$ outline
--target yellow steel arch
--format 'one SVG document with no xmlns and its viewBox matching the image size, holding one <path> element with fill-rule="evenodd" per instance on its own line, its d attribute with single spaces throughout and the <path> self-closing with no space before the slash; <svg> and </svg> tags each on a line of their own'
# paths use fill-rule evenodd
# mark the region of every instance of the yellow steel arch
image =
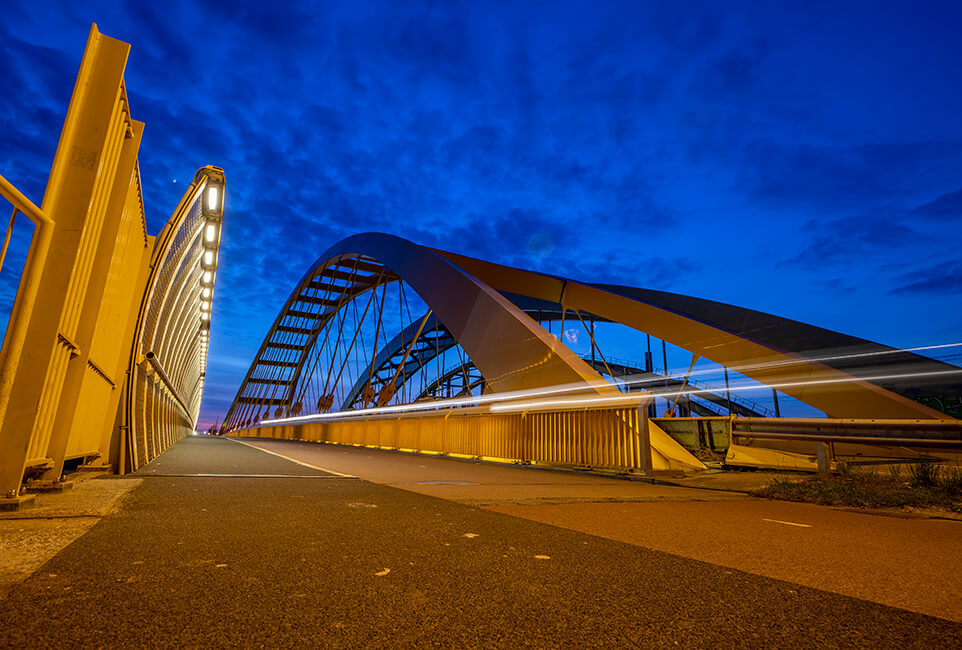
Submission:
<svg viewBox="0 0 962 650">
<path fill-rule="evenodd" d="M 762 383 L 773 386 L 835 418 L 888 418 L 953 419 L 881 385 L 890 382 L 889 371 L 919 375 L 918 381 L 924 381 L 924 374 L 957 373 L 959 369 L 860 339 L 722 303 L 626 287 L 592 285 L 563 278 L 504 266 L 436 249 L 432 252 L 454 263 L 494 289 L 559 303 L 566 309 L 580 310 L 644 331 L 700 356 L 734 369 Z M 729 315 L 729 328 L 713 321 L 718 313 Z M 871 380 L 877 374 L 885 379 Z"/>
<path fill-rule="evenodd" d="M 501 293 L 508 293 L 560 304 L 564 309 L 582 311 L 647 332 L 702 357 L 716 362 L 781 391 L 825 412 L 829 417 L 943 419 L 948 417 L 901 394 L 884 372 L 914 370 L 919 375 L 958 371 L 943 364 L 859 339 L 758 312 L 711 301 L 627 287 L 592 285 L 554 276 L 507 267 L 443 251 L 429 249 L 392 235 L 368 233 L 346 238 L 323 254 L 295 289 L 262 345 L 259 359 L 288 314 L 295 311 L 299 295 L 332 261 L 352 257 L 376 260 L 411 285 L 435 313 L 481 371 L 488 391 L 495 392 L 581 383 L 595 391 L 606 391 L 599 375 Z M 245 424 L 245 418 L 235 417 L 235 407 L 246 386 L 242 385 L 226 423 L 232 426 Z M 302 359 L 311 345 L 308 341 L 298 353 Z M 849 357 L 867 355 L 861 366 Z M 881 368 L 877 377 L 868 368 Z M 831 355 L 841 347 L 846 354 Z"/>
<path fill-rule="evenodd" d="M 552 385 L 583 385 L 589 392 L 614 393 L 615 389 L 584 361 L 541 327 L 508 299 L 447 260 L 427 249 L 402 238 L 380 233 L 365 233 L 342 240 L 323 253 L 295 287 L 267 335 L 239 390 L 225 420 L 226 426 L 239 426 L 247 421 L 249 410 L 239 409 L 247 398 L 243 395 L 257 367 L 274 341 L 275 335 L 286 327 L 283 323 L 290 313 L 301 314 L 297 304 L 303 301 L 303 291 L 324 274 L 325 270 L 344 260 L 361 259 L 375 261 L 409 284 L 429 306 L 485 376 L 487 388 L 493 392 L 513 391 Z M 314 339 L 292 350 L 292 364 L 300 367 Z M 290 408 L 294 393 L 290 390 L 281 401 L 266 397 L 258 404 Z M 329 318 L 333 312 L 317 315 L 311 327 L 315 335 L 325 318 Z M 353 287 L 344 287 L 345 291 L 352 292 Z"/>
<path fill-rule="evenodd" d="M 638 409 L 621 406 L 628 396 L 552 400 L 509 391 L 579 384 L 588 392 L 614 391 L 597 383 L 601 377 L 516 306 L 530 299 L 596 318 L 637 328 L 777 389 L 842 420 L 811 420 L 805 425 L 818 432 L 819 423 L 865 425 L 865 420 L 925 428 L 927 422 L 952 419 L 911 399 L 913 388 L 933 378 L 939 389 L 957 384 L 959 368 L 920 356 L 768 314 L 692 297 L 622 286 L 595 285 L 499 265 L 417 245 L 395 236 L 367 232 L 338 242 L 318 259 L 294 290 L 265 339 L 225 420 L 225 433 L 288 438 L 581 467 L 603 467 L 626 472 L 691 471 L 705 467 L 645 413 L 651 398 L 642 397 Z M 317 337 L 338 308 L 378 283 L 385 274 L 410 284 L 479 369 L 488 392 L 509 392 L 507 401 L 492 403 L 492 396 L 329 413 L 330 401 L 318 402 L 318 414 L 290 410 L 301 367 Z M 814 468 L 812 451 L 789 434 L 776 450 L 753 444 L 749 465 Z M 342 298 L 329 300 L 311 293 L 310 288 L 337 288 Z M 280 380 L 260 370 L 272 366 L 292 369 Z M 729 459 L 747 457 L 746 446 L 729 444 Z M 751 436 L 764 440 L 785 435 L 755 428 Z M 801 422 L 777 419 L 765 420 L 768 427 Z M 262 408 L 278 406 L 271 420 Z M 357 269 L 365 270 L 361 282 L 353 282 Z M 318 312 L 305 309 L 310 304 L 323 306 Z M 727 424 L 734 437 L 736 418 Z M 352 280 L 336 286 L 333 278 Z"/>
</svg>

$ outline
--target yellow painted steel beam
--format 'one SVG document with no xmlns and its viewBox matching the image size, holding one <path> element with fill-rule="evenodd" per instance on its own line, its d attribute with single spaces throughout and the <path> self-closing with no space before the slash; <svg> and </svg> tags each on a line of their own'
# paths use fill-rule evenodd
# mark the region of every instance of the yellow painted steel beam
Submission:
<svg viewBox="0 0 962 650">
<path fill-rule="evenodd" d="M 2 352 L 0 352 L 0 422 L 4 419 L 11 394 L 16 371 L 23 349 L 30 315 L 33 310 L 40 287 L 42 271 L 46 260 L 53 233 L 53 220 L 25 196 L 4 177 L 0 175 L 0 192 L 14 207 L 14 217 L 18 210 L 29 217 L 36 225 L 32 243 L 25 264 L 13 308 L 8 321 Z M 0 491 L 5 483 L 2 477 L 5 472 L 14 471 L 0 466 Z"/>
<path fill-rule="evenodd" d="M 435 249 L 436 254 L 449 260 L 497 290 L 559 303 L 568 308 L 583 310 L 609 320 L 649 333 L 697 355 L 732 368 L 764 384 L 775 386 L 781 391 L 823 411 L 831 417 L 944 419 L 948 416 L 868 381 L 834 368 L 820 361 L 806 358 L 798 353 L 776 349 L 751 339 L 751 333 L 730 332 L 672 310 L 638 300 L 612 291 L 566 279 L 504 266 Z"/>
<path fill-rule="evenodd" d="M 0 446 L 0 494 L 17 493 L 27 457 L 45 456 L 49 445 L 67 369 L 75 355 L 75 346 L 58 343 L 75 339 L 78 314 L 90 273 L 91 249 L 96 246 L 119 155 L 122 124 L 123 71 L 130 46 L 104 36 L 93 25 L 54 161 L 41 211 L 54 222 L 37 228 L 11 319 L 13 341 L 5 348 L 0 381 Z"/>
<path fill-rule="evenodd" d="M 378 261 L 410 285 L 425 302 L 472 360 L 483 376 L 487 387 L 496 393 L 565 385 L 585 394 L 618 396 L 622 394 L 567 347 L 552 336 L 509 300 L 457 266 L 428 250 L 401 238 L 377 233 L 368 233 L 343 240 L 323 254 L 295 287 L 267 335 L 239 390 L 225 421 L 230 427 L 246 421 L 248 410 L 245 405 L 266 404 L 266 394 L 261 399 L 244 395 L 260 359 L 267 349 L 280 345 L 271 342 L 287 311 L 299 301 L 302 290 L 322 274 L 324 269 L 361 256 Z M 665 463 L 682 458 L 688 468 L 704 466 L 665 434 L 656 429 L 657 446 L 654 455 Z M 302 358 L 308 355 L 311 343 L 294 350 Z M 290 406 L 287 400 L 281 400 L 281 405 Z"/>
<path fill-rule="evenodd" d="M 101 456 L 109 456 L 109 449 L 101 448 L 103 432 L 113 426 L 117 404 L 114 388 L 121 380 L 116 369 L 118 354 L 115 337 L 126 328 L 125 317 L 129 317 L 129 305 L 134 296 L 124 289 L 124 282 L 130 279 L 120 277 L 122 260 L 128 253 L 125 246 L 134 246 L 132 253 L 139 261 L 143 259 L 144 242 L 118 238 L 126 211 L 130 206 L 129 196 L 134 193 L 139 208 L 139 183 L 132 187 L 144 124 L 134 122 L 122 113 L 117 134 L 119 141 L 115 146 L 116 162 L 111 186 L 103 190 L 103 210 L 95 240 L 91 242 L 83 270 L 88 279 L 78 297 L 79 307 L 76 312 L 74 336 L 79 349 L 68 365 L 56 409 L 56 415 L 47 453 L 56 463 L 41 478 L 53 481 L 61 475 L 64 461 L 71 455 L 87 449 L 98 449 Z M 132 219 L 139 220 L 144 217 L 139 211 Z"/>
<path fill-rule="evenodd" d="M 206 358 L 206 335 L 210 313 L 198 310 L 200 291 L 197 285 L 208 255 L 216 258 L 223 215 L 225 182 L 223 170 L 210 166 L 202 168 L 158 239 L 147 235 L 137 155 L 144 125 L 130 118 L 123 76 L 129 45 L 102 35 L 92 26 L 41 209 L 0 177 L 0 193 L 37 224 L 0 359 L 0 496 L 15 496 L 30 458 L 45 458 L 44 463 L 31 465 L 31 471 L 52 480 L 58 477 L 66 459 L 90 456 L 109 457 L 122 471 L 150 459 L 193 428 L 200 402 Z M 155 350 L 169 372 L 154 381 L 135 365 L 145 328 L 158 336 L 148 337 L 146 350 Z M 194 255 L 168 259 L 172 241 L 193 228 Z M 164 290 L 155 291 L 162 273 Z"/>
<path fill-rule="evenodd" d="M 259 360 L 271 344 L 271 338 L 287 312 L 297 302 L 304 288 L 324 273 L 324 269 L 361 257 L 376 260 L 408 283 L 433 310 L 484 375 L 487 388 L 496 392 L 565 384 L 581 385 L 590 393 L 613 393 L 617 391 L 583 360 L 547 332 L 505 297 L 439 255 L 399 237 L 378 233 L 367 233 L 342 240 L 320 256 L 296 286 L 275 321 L 237 394 L 238 398 L 242 395 Z M 299 355 L 304 358 L 310 348 L 304 347 Z M 233 417 L 235 409 L 232 404 L 228 420 Z"/>
</svg>

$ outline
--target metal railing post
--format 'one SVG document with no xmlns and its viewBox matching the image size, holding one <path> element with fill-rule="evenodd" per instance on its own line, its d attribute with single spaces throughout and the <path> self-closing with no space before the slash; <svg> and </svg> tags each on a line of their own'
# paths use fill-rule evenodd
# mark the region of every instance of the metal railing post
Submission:
<svg viewBox="0 0 962 650">
<path fill-rule="evenodd" d="M 653 471 L 652 462 L 652 455 L 648 411 L 648 399 L 643 399 L 638 404 L 636 408 L 638 421 L 640 461 L 641 461 L 642 470 L 646 476 L 651 476 Z"/>
<path fill-rule="evenodd" d="M 41 286 L 42 273 L 50 247 L 54 228 L 52 222 L 46 220 L 37 224 L 30 250 L 26 261 L 0 356 L 0 423 L 5 420 L 17 372 L 24 349 L 30 322 Z M 0 498 L 6 495 L 18 496 L 24 468 L 25 454 L 10 452 L 26 448 L 32 434 L 31 430 L 21 431 L 15 439 L 1 440 L 0 450 L 11 447 L 0 455 Z"/>
</svg>

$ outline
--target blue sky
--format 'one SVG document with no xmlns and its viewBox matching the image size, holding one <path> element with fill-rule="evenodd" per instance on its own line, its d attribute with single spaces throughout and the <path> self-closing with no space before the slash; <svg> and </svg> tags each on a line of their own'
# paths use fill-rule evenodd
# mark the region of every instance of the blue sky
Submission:
<svg viewBox="0 0 962 650">
<path fill-rule="evenodd" d="M 126 74 L 132 116 L 147 123 L 140 156 L 150 232 L 158 232 L 198 167 L 211 163 L 226 169 L 229 198 L 214 311 L 208 389 L 201 422 L 222 415 L 257 347 L 292 285 L 321 251 L 346 235 L 373 229 L 486 259 L 591 281 L 614 282 L 684 293 L 742 305 L 900 347 L 958 341 L 962 332 L 962 166 L 961 4 L 953 2 L 403 2 L 81 2 L 7 2 L 0 30 L 0 76 L 7 90 L 0 104 L 0 171 L 39 204 L 91 21 L 105 34 L 133 44 Z M 0 278 L 8 305 L 11 274 L 5 270 Z"/>
</svg>

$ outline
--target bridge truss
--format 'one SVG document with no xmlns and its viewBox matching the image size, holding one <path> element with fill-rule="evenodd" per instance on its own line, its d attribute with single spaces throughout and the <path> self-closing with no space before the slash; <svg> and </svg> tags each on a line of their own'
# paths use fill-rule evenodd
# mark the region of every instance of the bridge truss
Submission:
<svg viewBox="0 0 962 650">
<path fill-rule="evenodd" d="M 380 418 L 380 410 L 412 405 L 449 409 L 446 400 L 461 398 L 460 406 L 477 407 L 480 396 L 530 394 L 562 386 L 581 395 L 611 398 L 633 392 L 660 396 L 667 416 L 759 416 L 771 414 L 718 386 L 706 387 L 696 380 L 695 364 L 711 363 L 738 378 L 737 391 L 750 382 L 796 399 L 836 419 L 908 418 L 933 421 L 952 418 L 917 402 L 919 386 L 938 386 L 938 391 L 958 390 L 959 368 L 914 354 L 764 313 L 702 299 L 632 287 L 594 284 L 507 267 L 421 246 L 395 236 L 369 232 L 342 240 L 320 256 L 288 297 L 252 363 L 225 418 L 224 431 L 231 432 L 267 425 L 283 426 L 360 414 Z M 628 327 L 688 351 L 692 363 L 687 373 L 655 372 L 650 353 L 642 365 L 609 359 L 594 332 L 598 325 Z M 566 326 L 577 326 L 590 340 L 590 351 L 580 355 L 564 344 Z M 666 442 L 664 451 L 688 466 L 699 465 Z M 647 400 L 646 415 L 655 415 L 654 400 Z"/>
</svg>

